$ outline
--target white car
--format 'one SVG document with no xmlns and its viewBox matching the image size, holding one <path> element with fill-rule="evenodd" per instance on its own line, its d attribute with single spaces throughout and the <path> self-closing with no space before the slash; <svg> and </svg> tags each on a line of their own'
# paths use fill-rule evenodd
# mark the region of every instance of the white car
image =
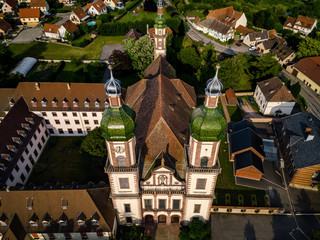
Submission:
<svg viewBox="0 0 320 240">
<path fill-rule="evenodd" d="M 256 48 L 255 46 L 251 46 L 253 47 L 249 47 L 249 51 L 253 51 L 257 49 Z"/>
</svg>

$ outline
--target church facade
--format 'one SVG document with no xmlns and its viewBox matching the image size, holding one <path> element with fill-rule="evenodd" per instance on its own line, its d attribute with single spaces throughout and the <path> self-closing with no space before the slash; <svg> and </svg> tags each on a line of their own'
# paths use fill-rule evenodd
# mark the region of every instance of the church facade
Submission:
<svg viewBox="0 0 320 240">
<path fill-rule="evenodd" d="M 194 88 L 176 77 L 174 68 L 166 60 L 166 43 L 165 20 L 162 13 L 163 2 L 158 0 L 158 14 L 156 18 L 154 39 L 155 45 L 154 62 L 145 70 L 145 78 L 128 88 L 125 100 L 121 96 L 121 83 L 111 75 L 105 86 L 106 93 L 110 104 L 104 112 L 101 122 L 104 137 L 106 141 L 108 156 L 105 169 L 108 174 L 111 190 L 110 197 L 117 212 L 119 224 L 125 225 L 158 222 L 163 223 L 179 222 L 188 223 L 194 218 L 198 218 L 204 221 L 209 220 L 216 182 L 221 169 L 218 162 L 218 156 L 219 146 L 226 127 L 226 121 L 217 106 L 222 89 L 222 85 L 218 78 L 218 69 L 214 78 L 208 80 L 206 90 L 205 104 L 196 108 L 196 96 Z"/>
</svg>

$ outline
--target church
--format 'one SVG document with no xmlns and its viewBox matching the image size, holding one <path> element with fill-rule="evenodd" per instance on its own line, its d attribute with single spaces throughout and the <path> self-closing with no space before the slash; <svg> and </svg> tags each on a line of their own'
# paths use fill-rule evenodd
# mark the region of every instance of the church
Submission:
<svg viewBox="0 0 320 240">
<path fill-rule="evenodd" d="M 105 110 L 100 123 L 106 143 L 108 154 L 105 170 L 108 174 L 111 191 L 110 195 L 119 223 L 125 225 L 147 223 L 179 223 L 188 224 L 194 217 L 204 221 L 209 220 L 212 202 L 215 197 L 215 187 L 218 175 L 221 171 L 218 161 L 219 146 L 227 124 L 218 106 L 218 101 L 223 87 L 218 77 L 218 67 L 214 78 L 208 80 L 205 92 L 205 104 L 197 107 L 196 96 L 194 88 L 176 77 L 175 69 L 166 60 L 166 26 L 163 14 L 163 1 L 159 0 L 157 4 L 158 14 L 155 20 L 154 49 L 154 60 L 145 71 L 145 78 L 127 88 L 125 100 L 122 97 L 120 81 L 114 78 L 111 70 L 111 76 L 105 85 L 105 89 L 109 104 Z"/>
</svg>

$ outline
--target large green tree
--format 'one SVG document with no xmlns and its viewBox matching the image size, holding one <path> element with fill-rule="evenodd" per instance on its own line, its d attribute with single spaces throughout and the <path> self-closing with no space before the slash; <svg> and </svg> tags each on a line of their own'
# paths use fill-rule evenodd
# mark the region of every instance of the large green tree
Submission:
<svg viewBox="0 0 320 240">
<path fill-rule="evenodd" d="M 179 238 L 181 240 L 209 240 L 211 239 L 211 235 L 210 226 L 204 223 L 198 219 L 193 219 L 189 226 L 188 227 L 184 227 L 180 229 Z"/>
<path fill-rule="evenodd" d="M 314 56 L 320 56 L 320 41 L 307 37 L 307 38 L 301 41 L 298 46 L 297 58 L 309 57 Z"/>
<path fill-rule="evenodd" d="M 152 62 L 154 58 L 154 44 L 153 40 L 148 37 L 148 35 L 146 35 L 140 38 L 141 39 L 135 40 L 130 38 L 125 41 L 124 46 L 125 49 L 127 53 L 132 61 L 133 68 L 138 71 L 139 71 L 139 76 L 142 77 L 144 76 L 144 71 Z"/>
<path fill-rule="evenodd" d="M 191 47 L 182 48 L 179 53 L 178 56 L 178 57 L 182 63 L 191 67 L 194 69 L 198 69 L 201 65 L 201 59 L 197 50 L 194 46 L 189 46 Z"/>
<path fill-rule="evenodd" d="M 114 71 L 118 72 L 119 74 L 126 73 L 132 71 L 132 62 L 127 53 L 119 50 L 113 50 L 112 54 L 110 55 L 109 59 L 112 64 Z"/>
<path fill-rule="evenodd" d="M 107 154 L 107 152 L 105 140 L 102 136 L 102 129 L 99 127 L 97 127 L 91 131 L 89 131 L 87 135 L 84 139 L 81 144 L 80 151 L 83 152 L 87 153 L 95 157 L 105 157 Z"/>
</svg>

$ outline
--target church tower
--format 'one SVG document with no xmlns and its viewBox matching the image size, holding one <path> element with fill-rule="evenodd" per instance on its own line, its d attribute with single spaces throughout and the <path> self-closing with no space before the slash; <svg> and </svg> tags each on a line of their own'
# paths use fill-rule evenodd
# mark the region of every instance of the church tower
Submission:
<svg viewBox="0 0 320 240">
<path fill-rule="evenodd" d="M 220 142 L 224 135 L 224 131 L 227 124 L 218 106 L 218 100 L 222 90 L 222 84 L 218 78 L 218 74 L 219 64 L 214 78 L 208 80 L 205 92 L 205 104 L 194 109 L 191 116 L 190 135 L 188 157 L 188 166 L 186 176 L 186 200 L 183 219 L 185 222 L 189 222 L 195 217 L 205 221 L 209 220 L 211 206 L 215 195 L 214 194 L 215 187 L 218 175 L 221 170 L 217 162 Z"/>
<path fill-rule="evenodd" d="M 166 28 L 165 19 L 163 15 L 163 0 L 158 0 L 157 5 L 157 16 L 155 19 L 155 23 L 154 28 L 155 26 L 154 41 L 154 59 L 157 59 L 158 56 L 161 55 L 164 57 L 166 56 L 166 36 L 167 38 Z"/>
<path fill-rule="evenodd" d="M 112 73 L 112 69 L 110 67 L 111 78 L 106 82 L 105 86 L 106 94 L 110 105 L 105 110 L 101 122 L 102 134 L 105 139 L 108 153 L 107 163 L 105 169 L 108 174 L 111 190 L 110 196 L 113 202 L 113 205 L 117 212 L 119 224 L 140 224 L 141 220 L 141 202 L 139 192 L 139 174 L 135 151 L 136 141 L 134 132 L 135 128 L 135 112 L 127 106 L 122 104 L 121 91 L 121 85 L 120 81 L 114 78 Z"/>
</svg>

